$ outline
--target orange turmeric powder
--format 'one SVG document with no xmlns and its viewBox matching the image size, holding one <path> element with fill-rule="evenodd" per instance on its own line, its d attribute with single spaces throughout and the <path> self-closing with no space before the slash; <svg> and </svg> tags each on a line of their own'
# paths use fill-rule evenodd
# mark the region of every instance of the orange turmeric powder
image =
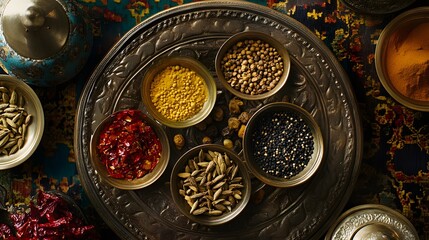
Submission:
<svg viewBox="0 0 429 240">
<path fill-rule="evenodd" d="M 414 100 L 429 101 L 429 23 L 421 23 L 419 24 L 407 29 L 396 31 L 389 40 L 389 45 L 386 56 L 386 68 L 388 76 L 393 86 L 403 95 Z"/>
</svg>

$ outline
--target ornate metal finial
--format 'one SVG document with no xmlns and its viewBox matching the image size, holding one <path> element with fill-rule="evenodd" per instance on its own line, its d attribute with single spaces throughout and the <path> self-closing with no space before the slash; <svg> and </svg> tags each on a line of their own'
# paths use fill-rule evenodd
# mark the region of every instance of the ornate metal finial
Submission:
<svg viewBox="0 0 429 240">
<path fill-rule="evenodd" d="M 43 59 L 52 56 L 63 48 L 68 38 L 70 26 L 66 12 L 63 6 L 55 0 L 10 0 L 5 7 L 4 11 L 1 18 L 2 29 L 5 38 L 10 47 L 16 51 L 20 55 L 33 59 Z"/>
</svg>

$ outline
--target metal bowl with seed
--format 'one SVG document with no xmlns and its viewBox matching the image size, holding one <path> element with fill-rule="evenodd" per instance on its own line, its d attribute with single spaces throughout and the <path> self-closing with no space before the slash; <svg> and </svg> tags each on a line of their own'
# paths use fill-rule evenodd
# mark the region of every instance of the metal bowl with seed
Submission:
<svg viewBox="0 0 429 240">
<path fill-rule="evenodd" d="M 102 120 L 95 129 L 90 141 L 90 161 L 99 176 L 101 180 L 114 187 L 126 190 L 134 190 L 146 187 L 150 185 L 160 178 L 166 169 L 170 158 L 170 148 L 167 136 L 162 126 L 139 110 L 136 110 L 142 115 L 142 119 L 144 123 L 150 126 L 155 133 L 159 140 L 161 145 L 161 155 L 157 164 L 152 171 L 147 173 L 142 177 L 132 179 L 120 178 L 114 178 L 109 175 L 105 165 L 101 162 L 99 153 L 97 149 L 99 142 L 100 134 L 105 126 L 113 122 L 115 114 L 119 113 L 120 111 L 113 113 Z"/>
<path fill-rule="evenodd" d="M 210 113 L 213 108 L 216 101 L 217 87 L 214 79 L 211 73 L 204 64 L 194 58 L 182 56 L 171 56 L 161 58 L 154 63 L 147 71 L 143 78 L 141 90 L 142 101 L 149 114 L 164 125 L 173 128 L 186 128 L 197 124 L 205 119 Z M 165 116 L 160 112 L 152 101 L 151 92 L 152 83 L 159 73 L 160 73 L 168 67 L 172 67 L 174 66 L 178 66 L 189 69 L 189 70 L 194 72 L 203 79 L 203 83 L 207 97 L 201 109 L 193 115 L 183 120 L 174 120 Z M 171 91 L 180 91 L 177 88 Z M 180 110 L 176 110 L 173 112 L 180 112 Z"/>
<path fill-rule="evenodd" d="M 205 225 L 220 225 L 232 220 L 242 212 L 249 200 L 251 192 L 251 185 L 250 176 L 244 164 L 238 155 L 234 152 L 220 145 L 214 144 L 200 145 L 189 150 L 179 158 L 174 167 L 171 174 L 170 188 L 173 200 L 181 212 L 192 221 Z"/>
<path fill-rule="evenodd" d="M 226 89 L 233 94 L 243 99 L 252 100 L 259 100 L 267 98 L 278 92 L 285 84 L 289 75 L 291 63 L 289 53 L 284 45 L 271 36 L 261 32 L 247 31 L 235 34 L 226 40 L 218 50 L 215 61 L 215 69 L 219 80 Z"/>
<path fill-rule="evenodd" d="M 285 102 L 273 102 L 262 107 L 253 114 L 246 127 L 243 139 L 243 155 L 249 170 L 253 175 L 261 181 L 269 185 L 277 187 L 292 187 L 303 183 L 309 179 L 318 169 L 322 161 L 324 152 L 323 139 L 321 131 L 318 125 L 311 115 L 304 109 L 297 105 Z"/>
<path fill-rule="evenodd" d="M 26 161 L 34 152 L 37 148 L 41 140 L 44 129 L 44 115 L 42 106 L 40 100 L 32 88 L 22 81 L 13 77 L 6 75 L 0 75 L 0 116 L 0 170 L 14 167 Z"/>
</svg>

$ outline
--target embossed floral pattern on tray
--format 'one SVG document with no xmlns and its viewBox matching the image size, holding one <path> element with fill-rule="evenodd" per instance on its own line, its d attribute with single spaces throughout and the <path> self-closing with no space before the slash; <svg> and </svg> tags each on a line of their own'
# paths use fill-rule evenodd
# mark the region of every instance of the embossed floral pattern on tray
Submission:
<svg viewBox="0 0 429 240">
<path fill-rule="evenodd" d="M 161 239 L 166 236 L 177 239 L 196 238 L 214 238 L 220 236 L 232 238 L 260 237 L 265 238 L 279 237 L 293 239 L 305 239 L 322 236 L 330 222 L 338 215 L 348 199 L 356 178 L 362 152 L 361 128 L 355 100 L 347 76 L 335 58 L 320 40 L 300 23 L 283 14 L 259 5 L 243 2 L 208 1 L 188 4 L 184 7 L 172 8 L 159 14 L 129 31 L 102 61 L 89 80 L 82 94 L 79 106 L 76 124 L 76 149 L 78 170 L 82 178 L 82 183 L 92 202 L 99 210 L 100 214 L 116 232 L 127 239 L 152 238 Z M 282 42 L 290 51 L 292 63 L 290 79 L 282 91 L 271 98 L 246 105 L 250 111 L 267 103 L 286 99 L 307 109 L 322 128 L 324 141 L 330 143 L 320 171 L 305 185 L 285 190 L 267 187 L 262 202 L 248 206 L 238 219 L 229 224 L 213 228 L 195 224 L 179 213 L 172 202 L 169 191 L 167 173 L 152 187 L 137 191 L 122 191 L 108 186 L 101 181 L 89 162 L 88 146 L 91 133 L 104 116 L 121 109 L 132 108 L 145 109 L 140 100 L 140 86 L 142 77 L 153 60 L 161 56 L 177 54 L 197 58 L 214 73 L 214 59 L 217 49 L 232 34 L 248 30 L 255 30 L 267 33 Z M 181 151 L 177 151 L 172 154 L 166 173 L 170 172 Z M 220 99 L 225 101 L 232 96 L 220 89 Z M 193 129 L 182 130 L 186 136 L 193 140 Z M 170 137 L 178 130 L 167 129 Z M 188 147 L 198 143 L 191 140 Z"/>
</svg>

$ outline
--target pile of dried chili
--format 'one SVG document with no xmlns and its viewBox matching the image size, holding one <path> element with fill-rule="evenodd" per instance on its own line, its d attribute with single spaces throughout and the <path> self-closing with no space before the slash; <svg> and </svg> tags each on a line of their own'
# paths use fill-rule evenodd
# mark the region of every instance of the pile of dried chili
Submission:
<svg viewBox="0 0 429 240">
<path fill-rule="evenodd" d="M 71 204 L 58 195 L 50 193 L 39 191 L 36 200 L 31 202 L 27 211 L 11 213 L 10 218 L 14 228 L 13 230 L 5 224 L 0 224 L 0 238 L 14 240 L 20 239 L 29 240 L 44 239 L 48 240 L 65 239 L 100 239 L 93 225 L 87 225 L 84 221 Z"/>
<path fill-rule="evenodd" d="M 101 162 L 105 165 L 110 176 L 114 178 L 131 180 L 142 177 L 153 170 L 158 163 L 160 158 L 162 149 L 161 142 L 151 126 L 144 120 L 147 116 L 138 110 L 124 110 L 116 113 L 112 116 L 113 120 L 102 129 L 97 147 Z"/>
</svg>

